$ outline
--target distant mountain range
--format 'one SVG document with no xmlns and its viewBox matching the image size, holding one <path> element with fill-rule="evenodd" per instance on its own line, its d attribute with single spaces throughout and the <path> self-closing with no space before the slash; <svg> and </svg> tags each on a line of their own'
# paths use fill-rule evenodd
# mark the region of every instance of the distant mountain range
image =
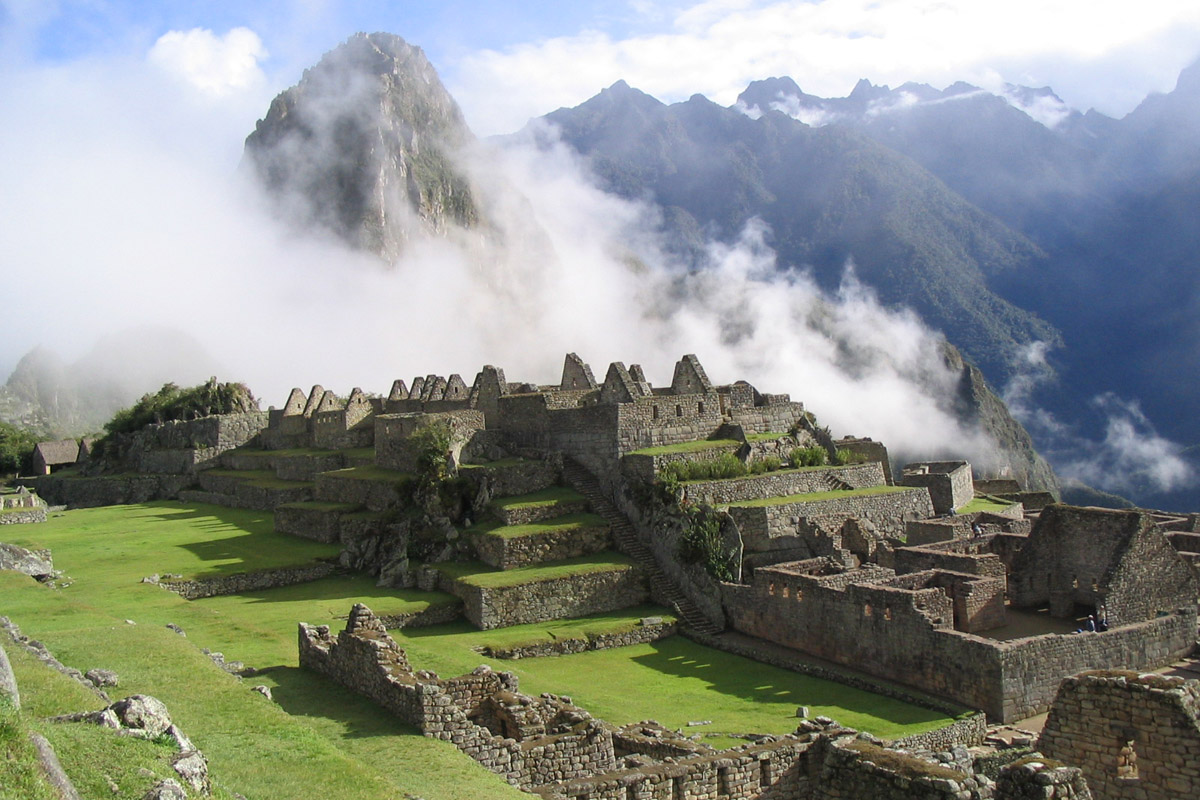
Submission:
<svg viewBox="0 0 1200 800">
<path fill-rule="evenodd" d="M 662 208 L 662 231 L 680 252 L 698 249 L 705 235 L 730 239 L 753 217 L 769 222 L 781 267 L 807 267 L 825 287 L 836 286 L 848 261 L 888 304 L 910 306 L 961 349 L 996 385 L 1005 386 L 1024 369 L 1025 347 L 1042 341 L 1055 379 L 1039 387 L 1036 399 L 1067 425 L 1101 432 L 1106 421 L 1090 398 L 1109 392 L 1138 403 L 1161 432 L 1187 446 L 1200 442 L 1200 399 L 1195 377 L 1200 371 L 1200 256 L 1200 67 L 1200 62 L 1182 72 L 1174 92 L 1150 97 L 1122 120 L 1070 110 L 1050 89 L 1009 86 L 1001 95 L 960 83 L 941 90 L 912 83 L 893 89 L 861 81 L 847 98 L 809 96 L 789 77 L 753 82 L 728 109 L 699 96 L 668 106 L 620 81 L 579 106 L 546 114 L 568 144 L 586 158 L 606 189 L 629 198 L 649 199 Z M 1200 492 L 1162 493 L 1149 483 L 1136 489 L 1140 501 L 1171 506 L 1200 504 Z"/>
</svg>

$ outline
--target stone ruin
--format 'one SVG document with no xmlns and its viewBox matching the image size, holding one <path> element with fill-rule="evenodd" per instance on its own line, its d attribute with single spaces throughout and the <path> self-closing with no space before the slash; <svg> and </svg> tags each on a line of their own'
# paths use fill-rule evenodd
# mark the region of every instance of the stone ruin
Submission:
<svg viewBox="0 0 1200 800">
<path fill-rule="evenodd" d="M 842 727 L 830 719 L 803 720 L 794 735 L 759 736 L 757 742 L 718 751 L 650 721 L 618 727 L 593 717 L 564 697 L 546 693 L 537 698 L 520 693 L 516 676 L 482 666 L 467 675 L 447 679 L 415 669 L 372 612 L 360 604 L 353 607 L 345 629 L 334 637 L 327 626 L 299 625 L 300 666 L 319 672 L 374 701 L 429 737 L 446 740 L 512 784 L 550 800 L 717 800 L 833 800 L 839 798 L 954 800 L 1020 800 L 1049 797 L 1090 799 L 1081 770 L 1034 757 L 1008 758 L 993 781 L 963 749 L 949 765 L 887 747 L 874 738 Z M 978 745 L 978 727 L 967 725 L 968 736 Z M 935 733 L 929 740 L 949 748 Z"/>
</svg>

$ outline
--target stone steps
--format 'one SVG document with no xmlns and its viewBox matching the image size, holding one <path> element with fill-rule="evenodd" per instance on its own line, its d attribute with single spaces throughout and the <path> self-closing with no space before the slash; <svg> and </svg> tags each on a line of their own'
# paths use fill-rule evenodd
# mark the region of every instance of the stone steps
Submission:
<svg viewBox="0 0 1200 800">
<path fill-rule="evenodd" d="M 619 550 L 632 558 L 646 574 L 657 595 L 670 604 L 682 624 L 691 629 L 704 634 L 717 634 L 721 630 L 712 623 L 661 569 L 650 550 L 640 539 L 630 522 L 608 498 L 596 478 L 581 465 L 569 458 L 564 458 L 563 476 L 573 487 L 588 499 L 594 512 L 605 519 L 609 523 L 613 538 Z"/>
</svg>

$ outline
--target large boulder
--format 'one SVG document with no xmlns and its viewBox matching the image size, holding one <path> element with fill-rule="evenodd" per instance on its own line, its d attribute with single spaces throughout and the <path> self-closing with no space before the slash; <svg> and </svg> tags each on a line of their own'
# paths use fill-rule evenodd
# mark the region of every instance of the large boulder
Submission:
<svg viewBox="0 0 1200 800">
<path fill-rule="evenodd" d="M 12 544 L 0 543 L 0 570 L 13 570 L 40 579 L 50 578 L 53 573 L 53 565 L 50 551 L 46 549 L 33 551 Z"/>
</svg>

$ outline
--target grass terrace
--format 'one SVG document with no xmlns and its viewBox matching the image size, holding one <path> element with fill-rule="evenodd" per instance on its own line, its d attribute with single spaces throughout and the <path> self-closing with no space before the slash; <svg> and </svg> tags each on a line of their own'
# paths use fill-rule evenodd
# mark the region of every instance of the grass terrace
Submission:
<svg viewBox="0 0 1200 800">
<path fill-rule="evenodd" d="M 38 526 L 11 526 L 4 539 L 26 547 L 51 547 L 58 566 L 73 582 L 54 590 L 16 572 L 0 572 L 2 611 L 72 668 L 110 668 L 121 676 L 113 698 L 144 692 L 165 701 L 175 720 L 209 759 L 217 800 L 228 800 L 234 793 L 263 800 L 332 796 L 342 800 L 399 800 L 412 794 L 434 800 L 517 800 L 529 798 L 445 742 L 426 738 L 367 700 L 297 665 L 296 622 L 330 625 L 336 632 L 354 602 L 363 602 L 381 616 L 406 613 L 457 600 L 445 594 L 380 588 L 366 575 L 337 576 L 284 588 L 190 601 L 139 580 L 147 574 L 173 572 L 200 577 L 299 564 L 336 553 L 338 547 L 274 533 L 271 513 L 162 501 L 140 505 L 67 511 Z M 713 744 L 738 744 L 719 734 L 750 732 L 783 733 L 794 730 L 798 704 L 885 738 L 941 727 L 952 720 L 943 714 L 714 651 L 678 636 L 650 644 L 558 657 L 507 661 L 486 659 L 472 647 L 619 629 L 644 616 L 668 616 L 658 609 L 643 607 L 578 619 L 489 631 L 475 631 L 468 623 L 405 629 L 394 634 L 416 667 L 459 676 L 482 663 L 518 674 L 523 692 L 568 694 L 595 715 L 620 724 L 653 717 L 674 728 L 704 718 Z M 0 757 L 0 796 L 39 797 L 40 788 L 25 792 L 21 768 L 29 763 L 23 730 L 33 728 L 47 735 L 84 797 L 112 797 L 107 778 L 118 784 L 122 796 L 142 796 L 142 768 L 159 774 L 166 747 L 110 735 L 99 728 L 44 723 L 42 716 L 99 707 L 93 696 L 9 647 L 26 710 L 14 715 L 0 708 L 0 754 L 16 753 L 14 762 Z M 477 580 L 550 577 L 592 569 L 631 568 L 627 559 L 609 554 L 505 573 L 450 564 L 443 568 Z M 201 647 L 257 668 L 254 677 L 239 681 L 213 664 Z M 273 690 L 274 703 L 248 690 L 260 682 Z M 186 638 L 166 629 L 167 622 L 183 627 Z"/>
<path fill-rule="evenodd" d="M 789 467 L 758 474 L 749 474 L 726 478 L 699 479 L 684 481 L 683 485 L 744 481 L 752 481 L 765 475 L 770 476 L 777 476 L 798 473 L 828 472 L 835 473 L 841 470 L 862 465 L 824 465 L 820 466 Z"/>
<path fill-rule="evenodd" d="M 646 455 L 650 456 L 691 453 L 723 448 L 738 448 L 742 443 L 732 439 L 720 439 L 718 440 L 701 440 L 670 445 L 651 447 L 632 451 L 631 455 Z"/>
<path fill-rule="evenodd" d="M 897 738 L 950 724 L 953 716 L 829 681 L 773 667 L 705 647 L 677 635 L 653 643 L 553 657 L 511 661 L 483 659 L 473 648 L 492 643 L 509 645 L 540 630 L 559 634 L 550 623 L 479 632 L 465 622 L 448 625 L 392 632 L 413 663 L 447 676 L 464 673 L 482 662 L 518 674 L 522 692 L 535 695 L 545 692 L 569 695 L 595 715 L 620 726 L 652 717 L 671 728 L 685 728 L 690 720 L 712 720 L 712 725 L 687 731 L 706 735 L 705 742 L 722 748 L 746 743 L 727 734 L 754 732 L 782 734 L 796 730 L 796 706 L 807 705 L 812 715 L 827 715 L 845 724 L 884 738 Z"/>
<path fill-rule="evenodd" d="M 553 506 L 560 503 L 585 501 L 584 496 L 571 487 L 554 486 L 529 494 L 500 498 L 492 501 L 491 505 L 496 508 L 503 509 L 515 509 Z"/>
<path fill-rule="evenodd" d="M 446 576 L 463 584 L 487 588 L 500 588 L 545 581 L 576 575 L 634 569 L 636 565 L 626 556 L 611 552 L 560 561 L 551 563 L 505 570 L 494 569 L 479 562 L 456 563 L 450 562 L 432 565 Z"/>
<path fill-rule="evenodd" d="M 576 513 L 539 522 L 507 526 L 501 524 L 497 521 L 475 526 L 469 532 L 499 537 L 509 539 L 543 534 L 555 531 L 563 531 L 581 528 L 605 527 L 608 523 L 602 517 L 591 513 Z"/>
<path fill-rule="evenodd" d="M 878 495 L 917 491 L 912 487 L 878 486 L 852 490 L 834 490 L 751 500 L 732 503 L 727 507 L 763 507 L 796 503 L 818 502 L 822 501 L 849 497 Z"/>
<path fill-rule="evenodd" d="M 474 463 L 464 463 L 459 465 L 459 469 L 501 468 L 510 467 L 526 462 L 526 460 L 518 457 L 512 457 L 493 461 Z"/>
<path fill-rule="evenodd" d="M 772 441 L 791 435 L 787 432 L 766 432 L 762 433 L 753 433 L 745 435 L 748 442 Z"/>
<path fill-rule="evenodd" d="M 272 470 L 246 470 L 213 469 L 205 471 L 208 475 L 238 479 L 252 486 L 267 489 L 291 489 L 314 486 L 312 482 L 290 481 L 277 478 Z"/>
<path fill-rule="evenodd" d="M 362 465 L 360 466 L 326 472 L 322 474 L 340 478 L 371 481 L 398 483 L 414 477 L 411 473 L 398 471 L 372 465 Z"/>
<path fill-rule="evenodd" d="M 985 512 L 996 513 L 1005 511 L 1013 505 L 1013 503 L 1000 500 L 986 496 L 977 496 L 956 511 L 960 514 L 965 514 L 979 512 Z"/>
<path fill-rule="evenodd" d="M 300 502 L 290 503 L 280 505 L 279 508 L 307 510 L 325 512 L 355 512 L 361 509 L 361 506 L 354 504 L 333 502 L 317 501 L 304 501 Z"/>
</svg>

